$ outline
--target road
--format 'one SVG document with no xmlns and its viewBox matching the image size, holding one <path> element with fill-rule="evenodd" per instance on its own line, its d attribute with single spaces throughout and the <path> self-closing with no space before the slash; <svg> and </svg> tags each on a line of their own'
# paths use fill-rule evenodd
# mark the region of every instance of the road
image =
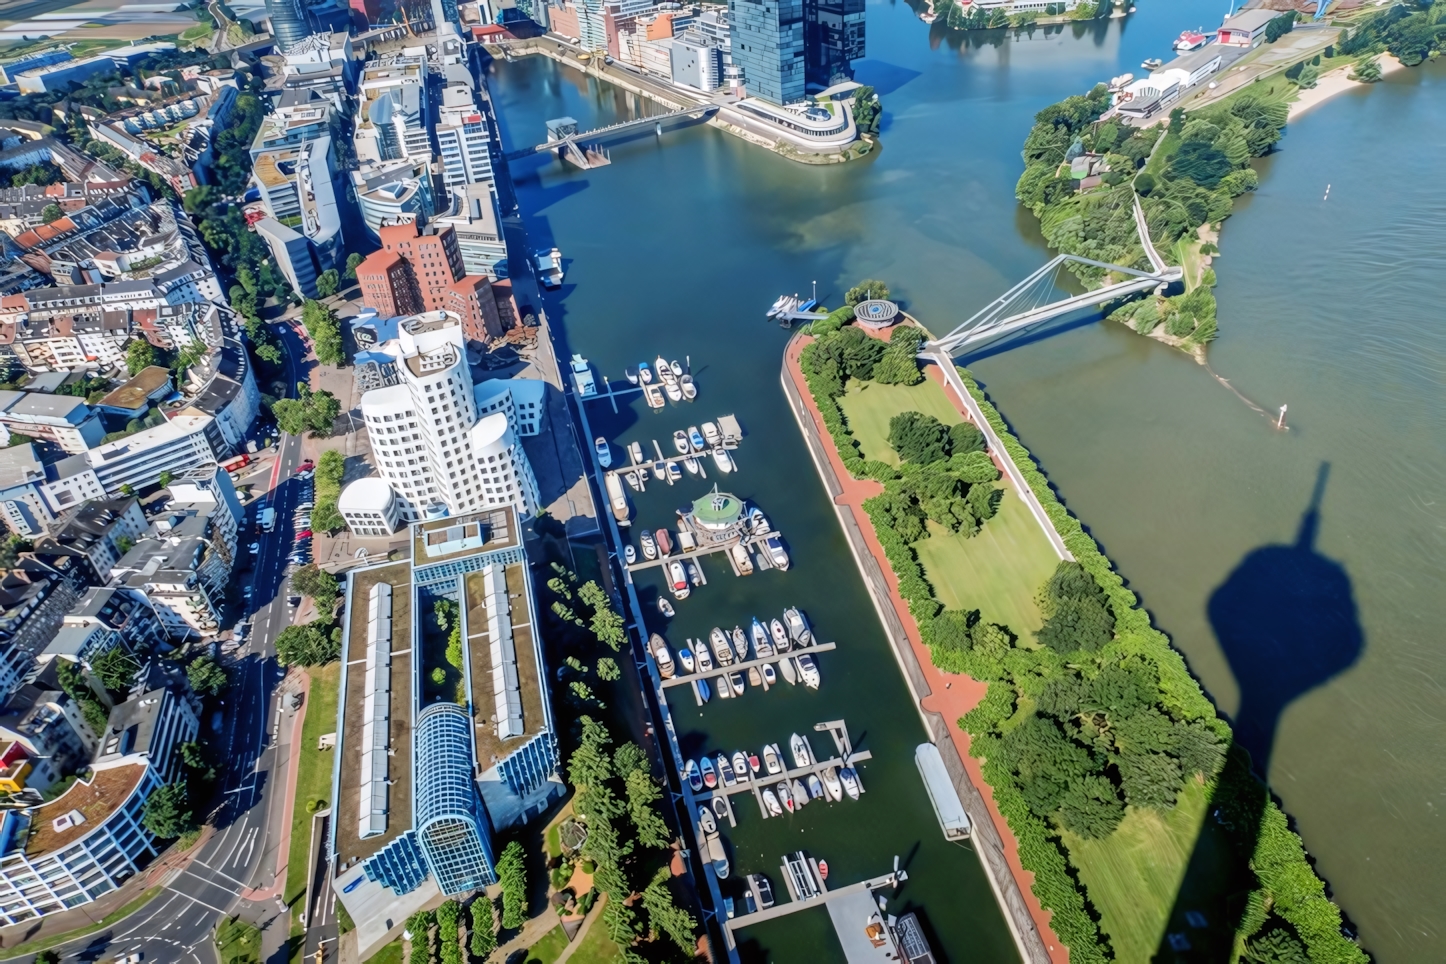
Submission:
<svg viewBox="0 0 1446 964">
<path fill-rule="evenodd" d="M 216 756 L 226 761 L 220 797 L 208 821 L 217 829 L 183 871 L 169 879 L 153 901 L 110 927 L 54 948 L 64 961 L 90 962 L 139 951 L 147 962 L 214 964 L 216 956 L 209 946 L 219 920 L 236 914 L 263 928 L 263 962 L 285 961 L 290 916 L 277 897 L 258 901 L 243 900 L 242 892 L 271 887 L 281 855 L 279 851 L 292 714 L 277 687 L 285 673 L 276 661 L 275 638 L 291 621 L 284 587 L 296 485 L 292 478 L 301 460 L 301 438 L 282 434 L 271 478 L 269 501 L 256 500 L 255 509 L 268 505 L 278 509 L 275 531 L 242 542 L 243 549 L 253 541 L 261 542 L 253 570 L 233 574 L 234 581 L 253 586 L 252 629 L 245 644 L 224 660 L 233 680 L 220 713 L 222 730 L 215 742 Z M 289 328 L 281 336 L 287 351 L 288 384 L 294 386 L 306 348 Z M 216 714 L 202 721 L 203 734 L 212 725 Z M 14 960 L 33 962 L 33 955 Z"/>
</svg>

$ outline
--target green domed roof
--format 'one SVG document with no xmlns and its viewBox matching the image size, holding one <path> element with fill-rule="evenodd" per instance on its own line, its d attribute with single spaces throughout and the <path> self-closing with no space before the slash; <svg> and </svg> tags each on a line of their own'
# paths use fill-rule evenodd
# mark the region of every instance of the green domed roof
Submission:
<svg viewBox="0 0 1446 964">
<path fill-rule="evenodd" d="M 722 529 L 734 524 L 740 519 L 743 509 L 743 502 L 732 494 L 719 492 L 715 487 L 713 492 L 695 500 L 692 504 L 693 515 L 698 524 L 711 529 Z"/>
</svg>

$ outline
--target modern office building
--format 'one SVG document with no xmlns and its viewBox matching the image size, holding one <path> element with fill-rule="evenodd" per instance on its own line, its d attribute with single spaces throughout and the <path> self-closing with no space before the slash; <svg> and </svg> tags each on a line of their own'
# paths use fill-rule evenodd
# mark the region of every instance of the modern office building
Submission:
<svg viewBox="0 0 1446 964">
<path fill-rule="evenodd" d="M 369 477 L 354 481 L 345 488 L 339 498 L 337 508 L 352 533 L 361 536 L 385 536 L 393 534 L 404 525 L 399 500 L 392 488 L 383 478 Z"/>
<path fill-rule="evenodd" d="M 428 126 L 432 117 L 427 92 L 427 65 L 424 57 L 413 55 L 396 55 L 367 63 L 358 84 L 358 100 L 354 146 L 357 159 L 363 163 L 402 159 L 431 162 L 432 150 Z"/>
<path fill-rule="evenodd" d="M 47 482 L 40 488 L 50 505 L 60 508 L 77 505 L 87 499 L 121 494 L 122 485 L 134 490 L 156 483 L 164 471 L 178 476 L 192 469 L 214 464 L 229 454 L 231 448 L 216 417 L 208 415 L 177 414 L 161 424 L 115 441 L 104 443 L 86 452 L 62 460 L 47 468 Z"/>
<path fill-rule="evenodd" d="M 483 275 L 494 281 L 509 276 L 506 243 L 500 228 L 500 217 L 495 192 L 490 180 L 454 187 L 450 192 L 450 209 L 432 220 L 438 226 L 449 226 L 453 230 L 465 273 L 469 275 Z"/>
<path fill-rule="evenodd" d="M 332 887 L 357 923 L 359 949 L 363 957 L 400 929 L 409 914 L 439 894 L 462 895 L 495 883 L 493 833 L 541 813 L 565 789 L 557 775 L 558 753 L 533 593 L 516 510 L 508 507 L 413 524 L 408 533 L 412 559 L 350 570 L 347 577 L 341 688 L 333 778 L 334 832 L 328 842 L 335 876 Z M 444 698 L 434 690 L 421 641 L 436 599 L 456 600 L 462 618 L 463 663 Z"/>
<path fill-rule="evenodd" d="M 73 396 L 34 392 L 0 390 L 0 433 L 7 442 L 12 433 L 52 442 L 63 451 L 72 454 L 84 452 L 100 444 L 105 434 L 99 413 L 86 404 L 84 399 Z"/>
<path fill-rule="evenodd" d="M 805 80 L 816 89 L 829 87 L 852 76 L 852 61 L 865 57 L 865 0 L 805 0 Z"/>
<path fill-rule="evenodd" d="M 293 290 L 307 298 L 315 299 L 319 296 L 316 285 L 318 276 L 325 270 L 318 262 L 314 248 L 306 237 L 274 218 L 267 217 L 255 222 L 255 231 L 265 241 L 277 264 Z"/>
<path fill-rule="evenodd" d="M 262 235 L 295 289 L 310 297 L 316 296 L 314 277 L 307 281 L 309 275 L 338 267 L 343 247 L 337 185 L 334 180 L 337 167 L 329 134 L 320 134 L 293 145 L 279 146 L 254 153 L 253 182 L 258 186 L 267 214 L 280 225 L 268 228 Z M 311 249 L 307 252 L 283 231 L 282 226 L 304 236 Z"/>
<path fill-rule="evenodd" d="M 360 169 L 351 172 L 352 184 L 365 226 L 374 241 L 380 241 L 380 227 L 409 218 L 429 219 L 436 211 L 430 162 L 401 159 L 377 163 L 364 163 Z"/>
<path fill-rule="evenodd" d="M 271 32 L 275 39 L 277 47 L 284 50 L 301 41 L 311 32 L 307 25 L 297 0 L 265 0 L 264 6 L 271 25 Z"/>
<path fill-rule="evenodd" d="M 777 105 L 793 103 L 803 99 L 806 91 L 805 60 L 805 29 L 804 0 L 728 0 L 733 62 L 742 68 L 746 94 Z"/>
<path fill-rule="evenodd" d="M 476 101 L 476 94 L 468 84 L 452 83 L 444 88 L 438 123 L 435 129 L 445 188 L 449 189 L 473 183 L 493 180 L 490 151 L 490 135 L 488 123 Z"/>
<path fill-rule="evenodd" d="M 436 513 L 458 514 L 514 505 L 524 517 L 535 514 L 540 505 L 537 484 L 514 427 L 504 410 L 481 415 L 467 361 L 462 321 L 450 312 L 434 312 L 410 317 L 399 324 L 397 338 L 373 349 L 373 353 L 395 357 L 395 382 L 363 394 L 361 408 L 378 473 L 396 493 L 402 518 L 412 523 Z"/>
</svg>

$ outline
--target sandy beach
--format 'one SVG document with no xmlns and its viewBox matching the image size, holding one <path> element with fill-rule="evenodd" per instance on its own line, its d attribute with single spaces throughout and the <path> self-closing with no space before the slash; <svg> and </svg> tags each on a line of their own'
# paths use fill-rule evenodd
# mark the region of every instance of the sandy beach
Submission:
<svg viewBox="0 0 1446 964">
<path fill-rule="evenodd" d="M 1301 91 L 1297 100 L 1290 104 L 1288 119 L 1294 120 L 1311 109 L 1345 91 L 1353 88 L 1367 85 L 1362 82 L 1349 79 L 1348 75 L 1354 66 L 1347 66 L 1332 71 L 1319 78 L 1316 87 Z M 1383 77 L 1404 69 L 1404 65 L 1396 58 L 1388 53 L 1378 57 Z"/>
</svg>

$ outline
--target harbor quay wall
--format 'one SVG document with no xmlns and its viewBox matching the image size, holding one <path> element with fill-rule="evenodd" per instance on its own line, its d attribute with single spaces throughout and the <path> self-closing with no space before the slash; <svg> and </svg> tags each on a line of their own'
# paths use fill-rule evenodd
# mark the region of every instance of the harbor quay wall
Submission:
<svg viewBox="0 0 1446 964">
<path fill-rule="evenodd" d="M 940 754 L 971 821 L 973 843 L 1023 960 L 1029 964 L 1068 964 L 1068 951 L 1050 929 L 1051 914 L 1042 908 L 1032 891 L 1033 874 L 1022 867 L 1015 840 L 1003 815 L 979 788 L 986 785 L 979 761 L 969 755 L 970 735 L 952 722 L 974 707 L 984 696 L 986 686 L 963 675 L 946 675 L 935 668 L 901 597 L 887 560 L 862 507 L 862 502 L 883 489 L 877 482 L 851 479 L 823 432 L 822 418 L 813 402 L 799 364 L 799 355 L 812 338 L 801 333 L 788 343 L 780 376 L 784 392 L 833 507 L 929 737 L 942 751 L 949 746 L 956 752 Z"/>
</svg>

